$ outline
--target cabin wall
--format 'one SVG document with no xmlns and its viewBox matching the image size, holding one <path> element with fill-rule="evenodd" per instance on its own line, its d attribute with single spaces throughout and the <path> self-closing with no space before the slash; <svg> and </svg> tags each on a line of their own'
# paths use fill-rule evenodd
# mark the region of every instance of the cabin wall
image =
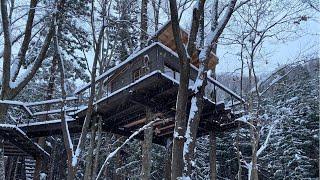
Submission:
<svg viewBox="0 0 320 180">
<path fill-rule="evenodd" d="M 111 87 L 111 92 L 113 92 L 134 82 L 134 80 L 133 73 L 143 67 L 147 68 L 147 74 L 155 70 L 162 69 L 163 69 L 163 63 L 159 62 L 158 59 L 158 50 L 156 45 L 148 50 L 142 53 L 137 57 L 122 68 L 121 68 L 113 75 L 113 79 L 107 84 Z M 149 59 L 147 64 L 146 59 Z"/>
<path fill-rule="evenodd" d="M 134 72 L 143 67 L 147 67 L 149 70 L 140 76 L 142 77 L 149 73 L 154 71 L 159 70 L 166 73 L 165 66 L 171 69 L 176 72 L 177 72 L 178 76 L 180 71 L 179 58 L 178 58 L 160 46 L 156 45 L 142 53 L 137 57 L 136 57 L 121 68 L 118 69 L 114 74 L 108 84 L 110 91 L 108 92 L 113 92 L 130 84 L 134 82 L 134 75 L 133 77 Z M 190 79 L 191 79 L 189 84 L 192 85 L 197 76 L 197 70 L 190 68 Z M 147 58 L 149 59 L 146 65 L 145 59 Z M 174 79 L 179 80 L 179 77 Z"/>
</svg>

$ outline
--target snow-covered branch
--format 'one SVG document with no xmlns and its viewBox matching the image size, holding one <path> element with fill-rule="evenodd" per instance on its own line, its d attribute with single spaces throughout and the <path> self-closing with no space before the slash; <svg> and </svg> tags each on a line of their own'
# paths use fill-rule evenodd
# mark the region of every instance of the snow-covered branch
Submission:
<svg viewBox="0 0 320 180">
<path fill-rule="evenodd" d="M 153 121 L 152 121 L 149 123 L 145 125 L 136 131 L 131 135 L 130 135 L 126 141 L 121 144 L 123 145 L 121 145 L 108 155 L 103 164 L 96 178 L 96 180 L 98 180 L 99 179 L 110 160 L 116 155 L 118 151 L 134 138 L 136 136 L 142 132 L 143 131 L 150 127 L 156 122 L 160 121 L 162 119 L 157 119 Z"/>
<path fill-rule="evenodd" d="M 270 127 L 269 132 L 268 130 L 268 134 L 262 146 L 258 149 L 257 153 L 257 157 L 259 157 L 260 154 L 266 149 L 269 142 L 270 137 L 274 128 L 276 124 L 272 124 Z"/>
</svg>

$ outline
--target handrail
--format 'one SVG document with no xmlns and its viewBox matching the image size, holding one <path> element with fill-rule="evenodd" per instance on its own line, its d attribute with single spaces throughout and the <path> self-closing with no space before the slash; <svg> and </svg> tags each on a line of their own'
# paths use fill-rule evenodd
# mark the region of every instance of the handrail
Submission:
<svg viewBox="0 0 320 180">
<path fill-rule="evenodd" d="M 57 98 L 59 99 L 54 99 L 42 101 L 39 101 L 30 103 L 26 103 L 25 106 L 36 106 L 41 105 L 52 104 L 61 102 L 64 100 L 61 98 Z M 78 98 L 73 96 L 72 97 L 68 97 L 67 96 L 66 101 L 71 101 L 78 100 Z"/>
<path fill-rule="evenodd" d="M 29 116 L 33 116 L 33 114 L 31 110 L 26 106 L 24 102 L 19 101 L 5 100 L 0 100 L 0 104 L 4 104 L 18 106 L 22 107 L 23 110 L 26 111 Z"/>
</svg>

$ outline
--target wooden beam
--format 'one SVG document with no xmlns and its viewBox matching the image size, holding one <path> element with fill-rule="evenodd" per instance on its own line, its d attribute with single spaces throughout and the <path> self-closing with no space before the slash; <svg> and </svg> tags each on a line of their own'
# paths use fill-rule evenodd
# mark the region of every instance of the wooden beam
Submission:
<svg viewBox="0 0 320 180">
<path fill-rule="evenodd" d="M 167 128 L 172 128 L 176 125 L 172 124 L 170 125 L 159 128 L 157 128 L 155 129 L 156 135 L 159 134 L 161 134 L 161 131 L 164 130 L 169 129 Z"/>
<path fill-rule="evenodd" d="M 131 126 L 135 126 L 139 124 L 145 123 L 146 119 L 147 118 L 143 118 L 141 119 L 140 119 L 136 121 L 134 121 L 130 123 L 123 126 L 123 127 L 128 128 L 133 127 Z"/>
</svg>

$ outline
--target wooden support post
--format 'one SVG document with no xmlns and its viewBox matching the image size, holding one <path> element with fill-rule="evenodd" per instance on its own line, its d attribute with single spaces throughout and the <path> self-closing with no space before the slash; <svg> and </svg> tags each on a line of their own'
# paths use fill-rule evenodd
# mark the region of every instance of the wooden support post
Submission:
<svg viewBox="0 0 320 180">
<path fill-rule="evenodd" d="M 215 180 L 217 179 L 216 162 L 217 158 L 216 157 L 216 134 L 215 130 L 211 130 L 209 135 L 210 149 L 209 155 L 210 163 L 210 178 L 211 180 Z"/>
<path fill-rule="evenodd" d="M 150 178 L 151 168 L 152 164 L 151 159 L 151 153 L 153 134 L 153 127 L 148 127 L 148 128 L 144 130 L 144 140 L 142 146 L 142 160 L 141 179 L 144 180 L 149 180 Z M 147 124 L 153 120 L 153 113 L 150 107 L 146 107 L 146 121 L 145 123 Z"/>
<path fill-rule="evenodd" d="M 8 179 L 12 179 L 12 177 L 14 169 L 15 164 L 17 157 L 8 157 L 6 161 L 6 166 L 5 171 L 6 169 L 6 173 L 5 177 Z"/>
<path fill-rule="evenodd" d="M 166 151 L 167 149 L 165 163 L 166 163 L 165 166 L 165 173 L 164 171 L 165 180 L 170 180 L 171 178 L 171 167 L 172 151 L 172 138 L 168 138 L 167 140 Z"/>
<path fill-rule="evenodd" d="M 0 139 L 0 179 L 5 179 L 5 164 L 4 149 L 4 140 L 2 139 Z M 0 115 L 0 121 L 1 119 L 1 113 Z M 1 110 L 1 106 L 0 108 Z"/>
<path fill-rule="evenodd" d="M 27 157 L 22 157 L 21 160 L 21 169 L 20 173 L 21 175 L 21 179 L 26 179 L 26 167 L 25 158 Z"/>
<path fill-rule="evenodd" d="M 56 173 L 54 173 L 56 166 L 57 162 L 58 146 L 58 141 L 55 140 L 53 146 L 53 148 L 51 152 L 52 152 L 51 154 L 49 168 L 50 166 L 48 174 L 48 180 L 53 180 L 54 178 L 54 174 Z"/>
<path fill-rule="evenodd" d="M 39 180 L 40 178 L 40 173 L 43 167 L 43 165 L 42 158 L 38 157 L 37 159 L 36 157 L 36 164 L 34 174 L 33 176 L 34 180 Z M 45 137 L 40 137 L 38 141 L 38 145 L 43 148 L 45 143 Z"/>
<path fill-rule="evenodd" d="M 40 174 L 42 167 L 42 159 L 39 157 L 37 157 L 36 160 L 35 169 L 33 179 L 36 180 L 40 180 Z"/>
</svg>

